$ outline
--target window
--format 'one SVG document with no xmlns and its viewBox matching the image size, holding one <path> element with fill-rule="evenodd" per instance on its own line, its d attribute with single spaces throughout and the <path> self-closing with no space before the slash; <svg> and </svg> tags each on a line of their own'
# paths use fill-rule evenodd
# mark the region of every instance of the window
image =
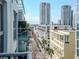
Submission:
<svg viewBox="0 0 79 59">
<path fill-rule="evenodd" d="M 77 39 L 79 39 L 79 31 L 77 31 Z"/>
<path fill-rule="evenodd" d="M 63 36 L 61 34 L 60 36 L 60 40 L 63 40 Z"/>
<path fill-rule="evenodd" d="M 79 56 L 79 49 L 77 49 L 77 56 Z"/>
<path fill-rule="evenodd" d="M 14 20 L 13 24 L 14 32 L 14 39 L 17 39 L 16 35 L 17 37 L 17 29 L 16 28 L 18 27 L 17 22 L 17 14 L 14 10 Z"/>
<path fill-rule="evenodd" d="M 79 30 L 79 23 L 77 23 L 77 30 Z"/>
<path fill-rule="evenodd" d="M 65 35 L 65 43 L 69 43 L 69 36 L 67 35 Z"/>
<path fill-rule="evenodd" d="M 2 6 L 0 4 L 0 31 L 4 30 L 3 29 L 3 23 L 2 14 L 3 10 L 2 12 Z"/>
<path fill-rule="evenodd" d="M 17 2 L 19 1 L 15 0 L 16 3 L 19 3 Z M 10 1 L 13 3 L 13 0 Z"/>
<path fill-rule="evenodd" d="M 77 48 L 79 48 L 79 40 L 77 40 Z"/>
</svg>

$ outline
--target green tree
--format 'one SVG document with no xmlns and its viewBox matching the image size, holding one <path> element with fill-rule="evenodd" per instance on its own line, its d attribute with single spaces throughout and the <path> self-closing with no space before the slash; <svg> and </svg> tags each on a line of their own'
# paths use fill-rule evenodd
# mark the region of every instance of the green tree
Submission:
<svg viewBox="0 0 79 59">
<path fill-rule="evenodd" d="M 51 59 L 52 59 L 52 54 L 54 54 L 54 53 L 53 49 L 49 48 L 46 48 L 47 53 L 50 55 Z"/>
</svg>

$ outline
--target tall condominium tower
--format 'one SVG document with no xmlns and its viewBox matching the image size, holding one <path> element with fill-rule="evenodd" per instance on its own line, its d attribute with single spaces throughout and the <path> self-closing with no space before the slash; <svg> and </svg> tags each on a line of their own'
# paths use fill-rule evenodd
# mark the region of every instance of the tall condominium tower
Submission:
<svg viewBox="0 0 79 59">
<path fill-rule="evenodd" d="M 42 2 L 40 5 L 40 24 L 43 25 L 49 25 L 50 23 L 50 3 Z"/>
<path fill-rule="evenodd" d="M 72 26 L 73 20 L 73 11 L 71 10 L 71 6 L 69 5 L 63 5 L 61 8 L 61 16 L 62 24 L 64 25 L 68 25 Z"/>
<path fill-rule="evenodd" d="M 79 0 L 75 0 L 77 1 L 77 8 L 76 21 L 76 30 L 77 28 L 76 33 L 75 46 L 75 53 L 76 51 L 75 56 L 76 58 L 74 59 L 79 59 Z"/>
</svg>

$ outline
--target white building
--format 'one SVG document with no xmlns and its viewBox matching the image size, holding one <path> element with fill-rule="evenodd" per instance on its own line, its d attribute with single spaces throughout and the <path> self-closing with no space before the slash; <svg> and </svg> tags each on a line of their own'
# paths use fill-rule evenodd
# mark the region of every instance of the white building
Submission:
<svg viewBox="0 0 79 59">
<path fill-rule="evenodd" d="M 17 31 L 16 33 L 17 22 L 18 18 L 17 17 L 18 9 L 18 5 L 17 0 L 0 0 L 0 16 L 1 14 L 0 19 L 0 23 L 1 21 L 0 26 L 0 33 L 2 30 L 3 33 L 0 37 L 1 42 L 0 40 L 1 43 L 0 44 L 1 45 L 0 48 L 1 51 L 0 52 L 15 52 L 17 48 L 16 49 L 17 45 L 17 39 L 19 38 L 16 37 Z"/>
</svg>

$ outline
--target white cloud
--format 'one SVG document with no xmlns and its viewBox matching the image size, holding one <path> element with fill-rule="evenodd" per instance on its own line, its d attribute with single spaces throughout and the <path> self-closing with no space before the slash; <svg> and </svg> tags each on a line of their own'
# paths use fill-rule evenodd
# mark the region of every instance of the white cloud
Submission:
<svg viewBox="0 0 79 59">
<path fill-rule="evenodd" d="M 30 13 L 26 13 L 25 18 L 28 23 L 33 24 L 39 24 L 39 16 L 37 15 L 33 15 Z"/>
</svg>

